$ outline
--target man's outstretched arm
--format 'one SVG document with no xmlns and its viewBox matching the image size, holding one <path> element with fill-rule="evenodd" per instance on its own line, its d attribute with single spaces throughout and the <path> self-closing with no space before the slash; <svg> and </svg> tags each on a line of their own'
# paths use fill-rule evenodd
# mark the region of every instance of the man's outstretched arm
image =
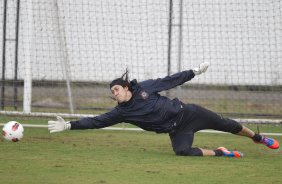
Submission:
<svg viewBox="0 0 282 184">
<path fill-rule="evenodd" d="M 111 126 L 115 124 L 123 122 L 123 118 L 119 114 L 116 109 L 101 115 L 94 117 L 89 117 L 74 121 L 65 121 L 62 117 L 58 116 L 56 121 L 48 121 L 48 130 L 52 133 L 59 132 L 71 129 L 71 130 L 78 129 L 97 129 L 106 127 Z"/>
<path fill-rule="evenodd" d="M 172 75 L 171 76 L 167 76 L 163 78 L 159 78 L 154 80 L 147 80 L 139 83 L 142 87 L 147 88 L 148 91 L 158 92 L 170 89 L 180 85 L 192 79 L 195 75 L 199 75 L 205 72 L 209 66 L 209 63 L 207 62 L 203 62 L 205 63 L 202 63 L 197 67 L 193 69 L 185 71 L 180 72 Z"/>
</svg>

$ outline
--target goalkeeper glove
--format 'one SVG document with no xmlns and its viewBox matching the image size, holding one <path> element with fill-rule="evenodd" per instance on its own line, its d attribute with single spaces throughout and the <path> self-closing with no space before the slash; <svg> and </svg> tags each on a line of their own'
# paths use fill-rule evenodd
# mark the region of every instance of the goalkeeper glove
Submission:
<svg viewBox="0 0 282 184">
<path fill-rule="evenodd" d="M 66 122 L 62 117 L 58 116 L 57 117 L 57 121 L 48 121 L 48 131 L 49 129 L 50 133 L 59 132 L 66 130 L 69 130 L 71 127 L 71 125 L 69 121 Z"/>
<path fill-rule="evenodd" d="M 205 63 L 201 63 L 199 66 L 199 67 L 193 69 L 194 74 L 197 75 L 201 74 L 205 72 L 206 72 L 207 68 L 209 67 L 209 63 L 207 62 L 203 62 Z"/>
</svg>

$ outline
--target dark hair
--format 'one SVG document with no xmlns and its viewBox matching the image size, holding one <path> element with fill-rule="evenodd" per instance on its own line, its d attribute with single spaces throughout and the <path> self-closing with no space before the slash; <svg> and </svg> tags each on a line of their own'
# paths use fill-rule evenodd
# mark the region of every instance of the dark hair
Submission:
<svg viewBox="0 0 282 184">
<path fill-rule="evenodd" d="M 129 73 L 128 69 L 126 67 L 126 70 L 122 75 L 120 78 L 117 78 L 113 80 L 110 84 L 110 88 L 111 88 L 115 85 L 121 85 L 123 87 L 129 87 L 130 89 L 130 82 L 128 77 L 128 73 Z"/>
</svg>

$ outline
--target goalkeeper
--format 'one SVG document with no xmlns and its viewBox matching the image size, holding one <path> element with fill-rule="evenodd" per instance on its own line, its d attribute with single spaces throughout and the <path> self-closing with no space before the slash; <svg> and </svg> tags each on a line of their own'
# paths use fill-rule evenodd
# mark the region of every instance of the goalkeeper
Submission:
<svg viewBox="0 0 282 184">
<path fill-rule="evenodd" d="M 183 71 L 167 77 L 153 80 L 148 80 L 141 82 L 134 80 L 128 81 L 128 70 L 121 77 L 114 80 L 110 83 L 110 88 L 114 98 L 117 102 L 117 106 L 109 112 L 95 117 L 89 117 L 74 121 L 67 122 L 59 116 L 56 121 L 48 121 L 48 128 L 51 133 L 58 132 L 70 129 L 72 130 L 81 129 L 97 129 L 107 127 L 119 123 L 124 122 L 133 124 L 147 131 L 153 131 L 157 133 L 168 133 L 170 137 L 173 149 L 176 155 L 185 156 L 226 156 L 239 158 L 243 156 L 241 152 L 234 150 L 229 150 L 223 147 L 218 148 L 213 150 L 209 150 L 201 148 L 193 147 L 193 143 L 194 135 L 197 131 L 205 129 L 212 129 L 226 132 L 251 138 L 254 142 L 263 144 L 272 149 L 279 149 L 279 143 L 274 139 L 263 136 L 254 132 L 246 127 L 231 119 L 221 117 L 221 116 L 200 106 L 192 104 L 185 104 L 176 98 L 172 100 L 159 94 L 159 92 L 173 88 L 182 84 L 192 79 L 196 75 L 204 73 L 210 65 L 206 62 L 192 70 Z"/>
</svg>

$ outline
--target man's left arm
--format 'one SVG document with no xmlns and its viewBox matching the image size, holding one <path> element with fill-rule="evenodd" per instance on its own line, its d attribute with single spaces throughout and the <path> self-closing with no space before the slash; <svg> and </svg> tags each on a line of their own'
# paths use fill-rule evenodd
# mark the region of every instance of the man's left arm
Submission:
<svg viewBox="0 0 282 184">
<path fill-rule="evenodd" d="M 204 73 L 207 69 L 209 65 L 209 63 L 207 62 L 199 64 L 199 67 L 190 70 L 184 71 L 174 74 L 170 76 L 167 76 L 163 78 L 159 78 L 154 80 L 148 80 L 140 83 L 140 85 L 144 87 L 146 86 L 147 88 L 156 92 L 158 92 L 170 89 L 183 84 L 184 83 L 192 79 L 196 75 L 198 75 Z"/>
</svg>

